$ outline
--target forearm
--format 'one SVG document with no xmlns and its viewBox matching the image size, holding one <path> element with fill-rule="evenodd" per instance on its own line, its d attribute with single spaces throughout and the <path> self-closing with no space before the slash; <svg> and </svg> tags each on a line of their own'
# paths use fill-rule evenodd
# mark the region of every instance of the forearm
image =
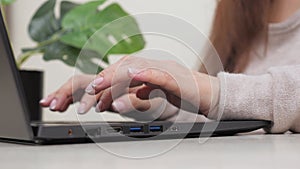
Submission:
<svg viewBox="0 0 300 169">
<path fill-rule="evenodd" d="M 267 74 L 258 76 L 252 76 L 237 74 L 220 73 L 218 76 L 220 80 L 220 96 L 218 113 L 212 114 L 211 117 L 215 118 L 220 117 L 223 119 L 255 119 L 270 120 L 274 122 L 274 126 L 270 129 L 266 129 L 270 132 L 275 133 L 282 133 L 292 129 L 296 132 L 300 132 L 299 127 L 297 129 L 296 123 L 299 118 L 300 104 L 299 105 L 300 87 L 300 80 L 299 76 L 300 72 L 300 66 L 291 66 L 287 67 L 280 67 L 271 69 Z"/>
</svg>

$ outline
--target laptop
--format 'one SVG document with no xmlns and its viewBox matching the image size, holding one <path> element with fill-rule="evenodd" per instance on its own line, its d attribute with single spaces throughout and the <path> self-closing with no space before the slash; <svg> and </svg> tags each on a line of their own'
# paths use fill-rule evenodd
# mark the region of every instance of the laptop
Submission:
<svg viewBox="0 0 300 169">
<path fill-rule="evenodd" d="M 165 121 L 141 122 L 54 122 L 36 122 L 30 121 L 30 112 L 28 103 L 31 103 L 31 100 L 26 100 L 24 88 L 19 73 L 15 64 L 14 56 L 12 50 L 3 19 L 1 14 L 0 21 L 0 108 L 0 138 L 4 141 L 21 143 L 44 144 L 84 143 L 93 141 L 100 142 L 125 141 L 135 141 L 159 139 L 174 139 L 194 137 L 207 136 L 233 135 L 237 133 L 248 132 L 273 125 L 268 121 L 257 120 L 235 121 L 205 122 L 207 123 L 176 123 Z"/>
</svg>

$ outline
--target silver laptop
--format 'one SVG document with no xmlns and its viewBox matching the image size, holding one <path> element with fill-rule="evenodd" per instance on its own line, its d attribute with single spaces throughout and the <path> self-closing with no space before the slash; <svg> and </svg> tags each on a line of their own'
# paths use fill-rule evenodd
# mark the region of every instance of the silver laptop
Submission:
<svg viewBox="0 0 300 169">
<path fill-rule="evenodd" d="M 21 143 L 46 144 L 82 143 L 96 141 L 96 142 L 119 141 L 139 141 L 153 139 L 173 139 L 193 137 L 217 135 L 231 135 L 242 132 L 247 132 L 269 126 L 272 122 L 259 120 L 237 121 L 228 121 L 201 123 L 176 123 L 164 121 L 145 122 L 56 122 L 32 122 L 29 117 L 30 113 L 28 104 L 33 102 L 30 100 L 26 100 L 25 93 L 19 73 L 16 67 L 13 53 L 10 44 L 6 29 L 1 14 L 0 21 L 0 107 L 0 139 L 4 141 Z"/>
</svg>

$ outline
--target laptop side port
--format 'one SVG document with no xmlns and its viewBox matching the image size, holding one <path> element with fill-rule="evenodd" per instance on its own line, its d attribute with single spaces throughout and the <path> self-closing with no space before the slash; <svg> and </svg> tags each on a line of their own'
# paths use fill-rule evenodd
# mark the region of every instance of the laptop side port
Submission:
<svg viewBox="0 0 300 169">
<path fill-rule="evenodd" d="M 109 127 L 106 129 L 107 133 L 113 134 L 111 133 L 122 133 L 123 129 L 122 131 L 122 127 Z"/>
<path fill-rule="evenodd" d="M 131 133 L 135 133 L 144 132 L 143 129 L 143 127 L 141 126 L 133 126 L 135 127 L 130 127 L 129 130 Z"/>
<path fill-rule="evenodd" d="M 87 136 L 91 137 L 92 138 L 96 138 L 101 136 L 101 128 L 95 128 L 93 129 L 88 129 L 86 132 Z"/>
<path fill-rule="evenodd" d="M 162 132 L 163 130 L 163 126 L 150 126 L 149 129 L 150 132 Z"/>
</svg>

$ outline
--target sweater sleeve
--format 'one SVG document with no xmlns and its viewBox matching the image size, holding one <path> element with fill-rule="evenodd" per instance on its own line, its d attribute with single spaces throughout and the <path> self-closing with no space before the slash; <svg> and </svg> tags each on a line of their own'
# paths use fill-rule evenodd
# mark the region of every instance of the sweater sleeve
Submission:
<svg viewBox="0 0 300 169">
<path fill-rule="evenodd" d="M 219 118 L 226 120 L 233 119 L 253 119 L 270 120 L 274 122 L 274 124 L 271 128 L 265 129 L 267 132 L 276 133 L 283 133 L 289 130 L 296 132 L 300 132 L 300 65 L 295 66 L 275 67 L 269 69 L 267 73 L 259 76 L 254 76 L 239 74 L 233 74 L 222 72 L 217 75 L 220 80 L 220 87 L 219 110 L 216 114 L 211 114 L 210 117 Z"/>
</svg>

